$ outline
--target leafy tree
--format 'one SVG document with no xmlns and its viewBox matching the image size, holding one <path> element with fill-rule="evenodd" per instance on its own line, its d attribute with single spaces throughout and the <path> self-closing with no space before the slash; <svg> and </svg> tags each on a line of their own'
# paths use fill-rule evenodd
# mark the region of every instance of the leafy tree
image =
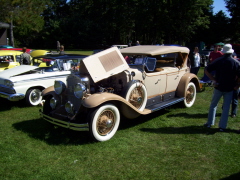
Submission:
<svg viewBox="0 0 240 180">
<path fill-rule="evenodd" d="M 10 23 L 11 27 L 11 43 L 14 47 L 13 28 L 14 26 L 14 30 L 18 36 L 17 36 L 19 41 L 23 42 L 24 44 L 28 44 L 31 40 L 34 35 L 34 33 L 39 32 L 42 28 L 44 24 L 43 18 L 41 14 L 46 7 L 49 1 L 45 0 L 0 0 L 1 7 L 0 16 L 1 16 L 1 20 L 5 22 Z"/>
<path fill-rule="evenodd" d="M 56 47 L 56 41 L 60 41 L 61 44 L 65 45 L 66 40 L 69 36 L 74 35 L 69 33 L 69 29 L 71 29 L 71 25 L 69 26 L 68 27 L 67 22 L 71 20 L 71 14 L 69 11 L 69 7 L 67 3 L 67 0 L 49 0 L 49 5 L 44 11 L 41 16 L 44 17 L 44 23 L 45 21 L 44 27 L 40 32 L 37 41 L 41 43 L 34 45 L 39 48 L 47 47 L 49 48 Z"/>
<path fill-rule="evenodd" d="M 0 12 L 2 18 L 5 22 L 9 22 L 13 21 L 15 32 L 19 41 L 25 44 L 30 44 L 35 47 L 42 48 L 51 48 L 56 46 L 56 41 L 60 41 L 67 48 L 99 48 L 102 46 L 108 47 L 113 44 L 127 44 L 129 40 L 135 41 L 139 40 L 141 44 L 172 43 L 184 44 L 185 42 L 205 40 L 209 40 L 215 36 L 207 37 L 203 33 L 214 35 L 213 28 L 224 26 L 226 23 L 224 14 L 220 13 L 214 16 L 212 12 L 212 0 L 120 0 L 49 0 L 0 0 L 5 10 Z M 225 38 L 221 30 L 218 35 L 221 39 Z"/>
<path fill-rule="evenodd" d="M 231 36 L 232 42 L 239 42 L 240 40 L 240 20 L 239 22 L 240 16 L 240 1 L 238 0 L 225 0 L 226 6 L 226 7 L 230 13 L 230 15 L 232 18 L 230 20 L 231 33 L 229 35 Z"/>
</svg>

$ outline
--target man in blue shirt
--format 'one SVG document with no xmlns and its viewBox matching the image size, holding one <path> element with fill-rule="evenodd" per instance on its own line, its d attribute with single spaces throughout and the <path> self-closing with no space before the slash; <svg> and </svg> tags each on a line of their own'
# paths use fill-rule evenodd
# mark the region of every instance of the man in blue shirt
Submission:
<svg viewBox="0 0 240 180">
<path fill-rule="evenodd" d="M 210 64 L 208 66 L 205 71 L 206 75 L 211 79 L 215 88 L 214 90 L 212 99 L 208 115 L 208 121 L 203 125 L 206 127 L 211 127 L 215 122 L 215 118 L 217 107 L 219 100 L 223 97 L 223 108 L 221 117 L 219 123 L 219 130 L 221 131 L 225 131 L 227 124 L 229 113 L 230 106 L 233 94 L 233 90 L 239 88 L 238 80 L 240 77 L 240 65 L 238 61 L 236 59 L 232 58 L 232 54 L 234 51 L 232 48 L 231 44 L 228 44 L 224 45 L 223 50 L 224 56 L 220 57 L 215 60 Z M 215 74 L 214 76 L 210 73 L 215 70 Z"/>
</svg>

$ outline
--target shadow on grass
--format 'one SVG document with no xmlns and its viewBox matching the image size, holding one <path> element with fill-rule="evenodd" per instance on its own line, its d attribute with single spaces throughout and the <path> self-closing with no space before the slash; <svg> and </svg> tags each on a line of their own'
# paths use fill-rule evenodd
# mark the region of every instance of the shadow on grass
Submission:
<svg viewBox="0 0 240 180">
<path fill-rule="evenodd" d="M 236 130 L 228 129 L 227 128 L 225 132 L 219 132 L 219 128 L 208 128 L 201 126 L 187 126 L 183 127 L 170 127 L 152 128 L 144 128 L 140 129 L 141 131 L 146 132 L 154 133 L 165 134 L 201 134 L 212 135 L 216 133 L 237 133 L 237 131 Z"/>
<path fill-rule="evenodd" d="M 203 114 L 196 114 L 182 113 L 176 113 L 178 114 L 168 115 L 169 118 L 176 117 L 180 117 L 188 119 L 191 118 L 198 120 L 200 119 L 198 118 L 205 118 L 207 122 L 208 114 L 207 113 Z M 216 117 L 220 117 L 221 115 L 221 113 L 216 113 Z"/>
<path fill-rule="evenodd" d="M 159 111 L 154 112 L 150 114 L 145 115 L 141 115 L 138 117 L 134 119 L 128 119 L 123 116 L 121 116 L 121 120 L 119 128 L 119 130 L 123 129 L 127 129 L 141 124 L 151 120 L 152 119 L 153 119 L 160 116 L 170 112 L 170 111 L 172 111 L 167 108 L 163 109 Z"/>
<path fill-rule="evenodd" d="M 230 176 L 220 179 L 221 180 L 239 180 L 240 178 L 240 172 L 238 172 L 238 173 L 230 175 Z"/>
<path fill-rule="evenodd" d="M 183 107 L 180 107 L 179 104 L 176 104 L 172 106 L 146 115 L 141 115 L 138 117 L 134 119 L 128 119 L 123 117 L 122 115 L 121 120 L 121 121 L 119 129 L 124 129 L 136 126 L 137 125 L 144 123 L 150 120 L 161 116 L 174 111 L 174 107 L 175 108 L 179 109 Z M 202 119 L 206 119 L 207 122 L 208 113 L 200 114 L 201 113 L 197 114 L 181 113 L 176 113 L 174 114 L 167 115 L 167 118 L 176 118 L 176 117 L 184 119 L 193 119 L 197 120 Z M 221 116 L 221 113 L 217 113 L 216 116 L 219 117 Z M 199 123 L 199 126 L 204 125 Z"/>
<path fill-rule="evenodd" d="M 83 144 L 94 143 L 94 142 L 91 138 L 88 132 L 80 132 L 71 130 L 64 128 L 59 127 L 55 127 L 51 124 L 41 119 L 35 119 L 33 120 L 28 120 L 20 122 L 13 124 L 14 128 L 27 134 L 31 137 L 39 140 L 44 141 L 48 144 L 53 145 L 68 144 L 79 145 Z"/>
<path fill-rule="evenodd" d="M 64 128 L 54 126 L 51 124 L 45 121 L 40 118 L 40 119 L 27 120 L 25 121 L 18 122 L 12 125 L 16 130 L 21 131 L 27 134 L 31 137 L 39 140 L 44 141 L 48 144 L 53 145 L 58 145 L 63 144 L 67 145 L 71 144 L 76 145 L 80 145 L 84 144 L 95 143 L 92 139 L 89 133 L 90 132 L 80 132 L 71 130 Z M 158 112 L 153 113 L 146 116 L 141 116 L 135 119 L 131 119 L 121 118 L 121 122 L 120 125 L 119 130 L 129 128 L 145 122 L 152 119 L 153 118 L 161 115 L 168 112 L 166 109 Z"/>
<path fill-rule="evenodd" d="M 11 110 L 13 107 L 24 108 L 27 106 L 24 100 L 16 101 L 10 101 L 6 99 L 2 98 L 0 98 L 0 103 L 1 101 L 0 106 L 0 111 L 4 111 Z"/>
</svg>

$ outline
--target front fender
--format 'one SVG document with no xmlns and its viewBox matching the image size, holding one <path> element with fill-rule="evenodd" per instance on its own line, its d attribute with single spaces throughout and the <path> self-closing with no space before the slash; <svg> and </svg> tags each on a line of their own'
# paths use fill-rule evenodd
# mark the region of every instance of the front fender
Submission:
<svg viewBox="0 0 240 180">
<path fill-rule="evenodd" d="M 131 104 L 123 98 L 121 96 L 114 94 L 105 92 L 103 93 L 96 93 L 87 97 L 82 101 L 82 105 L 87 108 L 94 108 L 102 104 L 110 101 L 115 103 L 115 105 L 119 108 L 121 113 L 126 117 L 130 119 L 136 118 L 137 117 L 142 114 L 142 115 L 151 113 L 151 111 L 146 109 L 144 111 L 140 111 L 137 109 Z"/>
<path fill-rule="evenodd" d="M 54 86 L 49 86 L 51 87 L 46 88 L 43 90 L 41 95 L 44 97 L 45 96 L 52 95 L 56 94 L 54 90 Z"/>
<path fill-rule="evenodd" d="M 194 74 L 190 73 L 187 73 L 183 76 L 182 77 L 177 88 L 176 95 L 179 97 L 185 97 L 186 88 L 189 82 L 193 82 L 195 84 L 197 92 L 198 90 L 198 93 L 201 89 L 200 90 L 200 85 L 198 77 Z"/>
</svg>

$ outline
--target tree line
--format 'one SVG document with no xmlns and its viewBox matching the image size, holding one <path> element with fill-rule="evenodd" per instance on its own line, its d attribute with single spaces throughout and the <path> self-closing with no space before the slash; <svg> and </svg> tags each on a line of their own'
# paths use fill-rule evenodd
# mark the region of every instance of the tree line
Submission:
<svg viewBox="0 0 240 180">
<path fill-rule="evenodd" d="M 56 41 L 60 41 L 68 49 L 89 49 L 109 47 L 114 44 L 128 44 L 129 41 L 135 42 L 138 40 L 142 44 L 178 44 L 185 45 L 189 43 L 202 41 L 206 44 L 211 44 L 228 40 L 234 43 L 238 43 L 240 39 L 240 25 L 238 20 L 240 15 L 240 2 L 236 0 L 225 0 L 227 8 L 231 17 L 228 17 L 222 10 L 215 14 L 213 12 L 213 0 L 114 0 L 17 0 L 0 0 L 1 6 L 0 17 L 0 21 L 10 23 L 13 28 L 11 35 L 11 39 L 15 46 L 24 46 L 43 49 L 56 47 Z"/>
</svg>

